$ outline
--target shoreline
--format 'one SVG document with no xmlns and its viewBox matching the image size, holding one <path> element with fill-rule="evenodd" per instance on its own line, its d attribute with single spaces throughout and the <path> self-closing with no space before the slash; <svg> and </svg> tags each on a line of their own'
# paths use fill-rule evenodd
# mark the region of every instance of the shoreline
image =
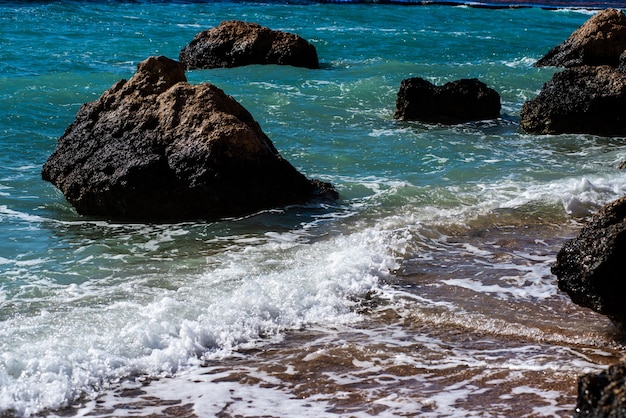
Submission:
<svg viewBox="0 0 626 418">
<path fill-rule="evenodd" d="M 482 11 L 468 7 L 418 8 L 271 5 L 266 3 L 188 4 L 113 3 L 74 11 L 60 4 L 31 8 L 32 15 L 8 13 L 16 52 L 6 88 L 9 150 L 1 190 L 7 252 L 0 259 L 6 279 L 0 298 L 4 297 L 3 406 L 25 416 L 241 416 L 416 415 L 430 416 L 509 415 L 571 416 L 576 378 L 586 371 L 598 371 L 623 353 L 623 345 L 613 341 L 610 321 L 574 305 L 558 289 L 549 268 L 564 240 L 575 235 L 583 216 L 626 189 L 624 174 L 613 169 L 626 153 L 620 141 L 582 134 L 538 138 L 518 132 L 516 121 L 449 127 L 397 123 L 389 119 L 397 81 L 411 71 L 439 80 L 482 74 L 506 94 L 506 119 L 515 118 L 524 98 L 531 97 L 550 72 L 530 68 L 531 60 L 588 12 Z M 331 67 L 315 73 L 285 68 L 252 68 L 197 74 L 196 79 L 212 78 L 246 101 L 288 159 L 308 173 L 326 173 L 325 178 L 340 184 L 345 199 L 336 207 L 279 210 L 211 224 L 193 222 L 173 225 L 121 224 L 79 219 L 53 190 L 41 184 L 40 173 L 31 160 L 43 158 L 74 107 L 116 75 L 127 71 L 136 59 L 155 47 L 167 52 L 189 40 L 191 33 L 219 18 L 244 16 L 284 28 L 298 29 L 316 39 Z M 21 29 L 38 24 L 32 34 L 52 40 L 40 48 Z M 105 44 L 95 22 L 113 41 Z M 69 404 L 75 405 L 55 412 L 50 409 Z M 500 25 L 484 24 L 500 17 Z M 21 74 L 35 62 L 32 73 Z"/>
<path fill-rule="evenodd" d="M 544 411 L 545 415 L 570 416 L 576 402 L 576 383 L 579 376 L 588 372 L 598 372 L 621 358 L 624 346 L 613 339 L 610 322 L 600 315 L 576 306 L 564 294 L 544 298 L 502 299 L 496 295 L 484 296 L 450 281 L 475 275 L 478 267 L 490 274 L 484 259 L 504 260 L 512 268 L 518 270 L 535 263 L 546 264 L 562 240 L 576 231 L 576 225 L 568 223 L 550 228 L 539 223 L 530 225 L 519 235 L 512 226 L 465 231 L 450 237 L 446 244 L 478 248 L 474 254 L 461 254 L 452 271 L 436 270 L 413 271 L 410 265 L 385 280 L 386 292 L 364 296 L 357 309 L 362 316 L 359 322 L 329 327 L 316 325 L 297 330 L 286 330 L 278 336 L 236 350 L 229 356 L 206 360 L 171 377 L 135 379 L 111 388 L 92 400 L 58 411 L 61 416 L 120 416 L 131 410 L 134 416 L 200 417 L 205 416 L 339 416 L 348 414 L 357 417 L 381 414 L 439 416 L 447 410 L 454 416 L 465 416 L 485 409 L 494 414 L 510 415 L 518 411 Z M 451 309 L 456 298 L 470 301 L 461 313 Z M 496 269 L 492 274 L 496 281 L 504 275 L 504 271 Z M 499 254 L 486 249 L 491 246 L 500 246 Z M 536 250 L 527 246 L 534 240 Z M 452 283 L 438 287 L 437 282 Z"/>
<path fill-rule="evenodd" d="M 558 348 L 575 354 L 570 360 L 576 362 L 583 356 L 592 357 L 598 364 L 593 368 L 577 371 L 572 368 L 561 370 L 547 364 L 528 365 L 505 358 L 507 350 L 497 348 L 499 343 L 488 336 L 474 333 L 466 334 L 463 329 L 448 330 L 442 342 L 451 346 L 448 358 L 431 357 L 427 367 L 418 354 L 437 341 L 421 334 L 430 330 L 405 324 L 391 326 L 369 322 L 357 327 L 322 330 L 311 329 L 287 333 L 283 341 L 252 349 L 231 358 L 209 361 L 205 364 L 172 377 L 129 382 L 108 391 L 77 409 L 71 407 L 57 412 L 64 416 L 122 416 L 131 411 L 134 416 L 200 417 L 207 416 L 299 416 L 306 417 L 347 415 L 361 417 L 381 414 L 439 416 L 446 411 L 451 411 L 449 416 L 463 416 L 487 409 L 492 414 L 510 415 L 517 411 L 545 410 L 547 415 L 571 416 L 576 400 L 576 381 L 582 372 L 599 371 L 616 359 L 607 355 L 609 351 L 560 346 Z M 478 364 L 466 363 L 453 353 L 469 343 L 485 355 L 476 357 Z M 516 350 L 532 351 L 538 342 L 518 341 Z M 374 332 L 380 334 L 374 343 L 371 338 Z M 401 322 L 411 321 L 410 316 Z"/>
</svg>

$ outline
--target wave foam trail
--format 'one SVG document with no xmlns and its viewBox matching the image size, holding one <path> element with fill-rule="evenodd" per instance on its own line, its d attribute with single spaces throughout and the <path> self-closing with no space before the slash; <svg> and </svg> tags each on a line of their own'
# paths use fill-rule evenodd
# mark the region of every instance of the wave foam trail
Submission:
<svg viewBox="0 0 626 418">
<path fill-rule="evenodd" d="M 374 228 L 360 232 L 306 244 L 274 236 L 264 244 L 241 247 L 207 257 L 207 270 L 200 274 L 162 278 L 138 275 L 113 286 L 100 286 L 97 279 L 65 288 L 60 286 L 38 301 L 38 308 L 28 314 L 4 316 L 0 333 L 0 404 L 25 416 L 68 405 L 83 395 L 94 396 L 111 385 L 136 375 L 165 376 L 175 374 L 206 359 L 228 356 L 238 349 L 281 338 L 283 331 L 315 324 L 329 325 L 356 322 L 360 317 L 356 311 L 358 297 L 378 288 L 378 278 L 397 266 L 396 259 L 388 252 L 390 235 Z"/>
<path fill-rule="evenodd" d="M 575 217 L 585 217 L 594 213 L 602 206 L 625 195 L 626 191 L 626 177 L 621 173 L 602 177 L 562 178 L 547 182 L 532 182 L 524 183 L 517 181 L 504 180 L 497 183 L 480 185 L 483 197 L 481 204 L 485 210 L 502 209 L 514 209 L 523 207 L 529 204 L 539 203 L 560 204 L 567 215 Z"/>
<path fill-rule="evenodd" d="M 586 216 L 594 213 L 604 204 L 610 200 L 615 199 L 624 195 L 624 185 L 610 184 L 602 184 L 601 180 L 595 181 L 595 185 L 589 178 L 582 178 L 579 182 L 575 183 L 570 195 L 563 198 L 563 206 L 567 213 L 573 216 Z"/>
</svg>

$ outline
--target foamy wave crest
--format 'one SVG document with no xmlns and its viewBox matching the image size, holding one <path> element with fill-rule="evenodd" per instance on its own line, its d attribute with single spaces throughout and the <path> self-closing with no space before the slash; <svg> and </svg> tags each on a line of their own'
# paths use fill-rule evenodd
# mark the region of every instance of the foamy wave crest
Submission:
<svg viewBox="0 0 626 418">
<path fill-rule="evenodd" d="M 560 179 L 549 182 L 536 183 L 530 182 L 526 183 L 515 180 L 505 180 L 492 184 L 480 184 L 476 186 L 484 190 L 480 193 L 482 201 L 472 208 L 468 208 L 470 212 L 483 212 L 491 210 L 519 208 L 526 205 L 538 203 L 552 205 L 562 205 L 565 214 L 574 217 L 586 217 L 596 212 L 604 205 L 626 195 L 626 177 L 621 173 L 613 175 L 603 176 L 568 178 Z M 469 193 L 475 193 L 474 189 Z"/>
<path fill-rule="evenodd" d="M 206 359 L 221 357 L 241 348 L 279 339 L 285 330 L 302 328 L 314 324 L 344 324 L 359 320 L 360 316 L 356 311 L 361 296 L 378 289 L 378 279 L 397 267 L 396 258 L 387 251 L 402 244 L 389 242 L 396 239 L 384 231 L 372 228 L 357 233 L 306 243 L 278 233 L 270 234 L 266 243 L 250 246 L 240 246 L 208 257 L 205 273 L 175 277 L 156 277 L 152 274 L 138 275 L 114 285 L 114 280 L 93 278 L 83 283 L 51 289 L 34 304 L 35 308 L 16 316 L 4 313 L 0 336 L 0 405 L 27 417 L 46 409 L 66 406 L 82 396 L 93 396 L 113 384 L 138 375 L 163 376 L 175 374 Z"/>
<path fill-rule="evenodd" d="M 575 217 L 586 217 L 596 212 L 604 205 L 626 195 L 626 177 L 620 173 L 615 175 L 600 177 L 565 178 L 551 182 L 532 185 L 525 189 L 518 188 L 516 195 L 511 197 L 508 201 L 503 202 L 502 207 L 514 208 L 535 201 L 552 202 L 561 204 L 566 214 Z"/>
<path fill-rule="evenodd" d="M 41 222 L 45 220 L 45 219 L 39 216 L 26 213 L 18 211 L 11 209 L 6 205 L 0 205 L 0 221 L 4 220 L 5 218 L 9 220 L 21 221 L 30 222 Z"/>
<path fill-rule="evenodd" d="M 572 187 L 570 193 L 562 197 L 563 206 L 567 213 L 574 216 L 585 216 L 594 213 L 604 204 L 611 200 L 624 196 L 626 193 L 626 184 L 623 182 L 618 183 L 599 179 L 592 181 L 586 177 L 570 185 Z"/>
<path fill-rule="evenodd" d="M 525 57 L 517 58 L 509 61 L 505 61 L 502 63 L 508 67 L 517 68 L 531 68 L 537 60 L 537 58 L 533 57 L 529 57 L 523 56 Z"/>
</svg>

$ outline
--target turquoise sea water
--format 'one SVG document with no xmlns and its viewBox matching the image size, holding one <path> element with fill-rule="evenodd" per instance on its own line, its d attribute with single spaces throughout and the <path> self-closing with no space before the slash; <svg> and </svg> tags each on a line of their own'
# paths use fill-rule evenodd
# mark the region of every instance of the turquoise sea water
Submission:
<svg viewBox="0 0 626 418">
<path fill-rule="evenodd" d="M 626 194 L 626 175 L 615 166 L 626 157 L 624 139 L 579 135 L 533 136 L 519 132 L 519 112 L 524 101 L 533 98 L 555 70 L 534 68 L 531 64 L 590 17 L 592 11 L 357 4 L 322 4 L 139 2 L 1 2 L 0 17 L 0 413 L 22 416 L 68 414 L 206 416 L 569 416 L 575 401 L 575 378 L 584 372 L 599 369 L 622 353 L 607 319 L 576 307 L 558 290 L 549 269 L 559 248 L 600 205 Z M 342 198 L 334 205 L 278 208 L 238 219 L 159 225 L 80 217 L 53 186 L 40 180 L 41 167 L 82 103 L 94 100 L 119 79 L 132 77 L 138 62 L 154 54 L 174 58 L 196 33 L 230 19 L 240 19 L 299 34 L 315 45 L 323 67 L 319 71 L 269 65 L 187 72 L 190 83 L 213 82 L 249 109 L 283 156 L 306 175 L 334 183 Z M 440 126 L 392 120 L 400 80 L 417 75 L 437 83 L 476 76 L 501 94 L 502 119 L 455 126 Z"/>
</svg>

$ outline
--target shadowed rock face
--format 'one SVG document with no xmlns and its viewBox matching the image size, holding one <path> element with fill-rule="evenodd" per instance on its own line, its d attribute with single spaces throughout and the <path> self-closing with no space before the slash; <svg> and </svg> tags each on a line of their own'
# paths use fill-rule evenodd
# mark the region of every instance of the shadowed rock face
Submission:
<svg viewBox="0 0 626 418">
<path fill-rule="evenodd" d="M 499 118 L 501 105 L 499 95 L 495 90 L 491 89 L 477 79 L 463 79 L 437 86 L 421 78 L 410 78 L 402 81 L 397 98 L 394 118 L 404 120 L 410 120 L 434 123 L 453 124 L 481 120 Z"/>
<path fill-rule="evenodd" d="M 578 381 L 578 394 L 576 407 L 573 417 L 578 418 L 590 417 L 599 418 L 610 418 L 626 417 L 626 364 L 623 362 L 610 366 L 606 371 L 596 374 L 592 373 L 581 376 Z"/>
<path fill-rule="evenodd" d="M 57 147 L 43 167 L 42 178 L 56 185 L 80 214 L 138 219 L 155 219 L 216 218 L 251 213 L 261 209 L 305 201 L 315 196 L 338 197 L 331 185 L 309 180 L 279 155 L 273 144 L 247 110 L 217 87 L 210 84 L 191 85 L 187 83 L 182 64 L 164 57 L 151 57 L 139 64 L 136 74 L 128 81 L 122 80 L 107 90 L 98 100 L 81 106 L 74 121 L 59 140 Z"/>
<path fill-rule="evenodd" d="M 188 69 L 206 69 L 223 67 L 227 68 L 255 64 L 271 64 L 288 65 L 313 69 L 319 68 L 318 56 L 315 47 L 304 39 L 297 35 L 280 31 L 275 31 L 257 24 L 238 21 L 225 21 L 218 26 L 209 30 L 198 33 L 190 43 L 182 49 L 179 55 L 180 62 Z"/>
<path fill-rule="evenodd" d="M 574 303 L 591 309 L 608 317 L 619 329 L 625 329 L 626 325 L 626 221 L 626 196 L 604 207 L 582 228 L 578 236 L 564 245 L 558 254 L 556 262 L 551 271 L 557 276 L 559 288 L 567 293 Z"/>
<path fill-rule="evenodd" d="M 540 134 L 581 133 L 609 136 L 619 136 L 626 135 L 626 74 L 610 66 L 584 66 L 564 70 L 555 74 L 551 80 L 544 85 L 539 95 L 534 99 L 525 103 L 520 113 L 520 125 L 526 132 Z"/>
<path fill-rule="evenodd" d="M 552 80 L 544 85 L 538 97 L 525 103 L 520 114 L 520 127 L 528 133 L 541 134 L 580 133 L 608 136 L 621 136 L 626 135 L 625 117 L 622 110 L 626 102 L 626 76 L 623 71 L 626 66 L 626 17 L 620 10 L 607 9 L 596 14 L 570 36 L 566 41 L 554 48 L 534 65 L 539 66 L 552 66 L 567 67 L 566 70 L 555 74 Z"/>
<path fill-rule="evenodd" d="M 619 57 L 626 48 L 626 17 L 621 11 L 614 9 L 607 9 L 597 13 L 578 29 L 565 41 L 551 50 L 534 65 L 539 66 L 572 67 L 587 65 L 597 66 L 602 65 L 618 66 Z"/>
</svg>

